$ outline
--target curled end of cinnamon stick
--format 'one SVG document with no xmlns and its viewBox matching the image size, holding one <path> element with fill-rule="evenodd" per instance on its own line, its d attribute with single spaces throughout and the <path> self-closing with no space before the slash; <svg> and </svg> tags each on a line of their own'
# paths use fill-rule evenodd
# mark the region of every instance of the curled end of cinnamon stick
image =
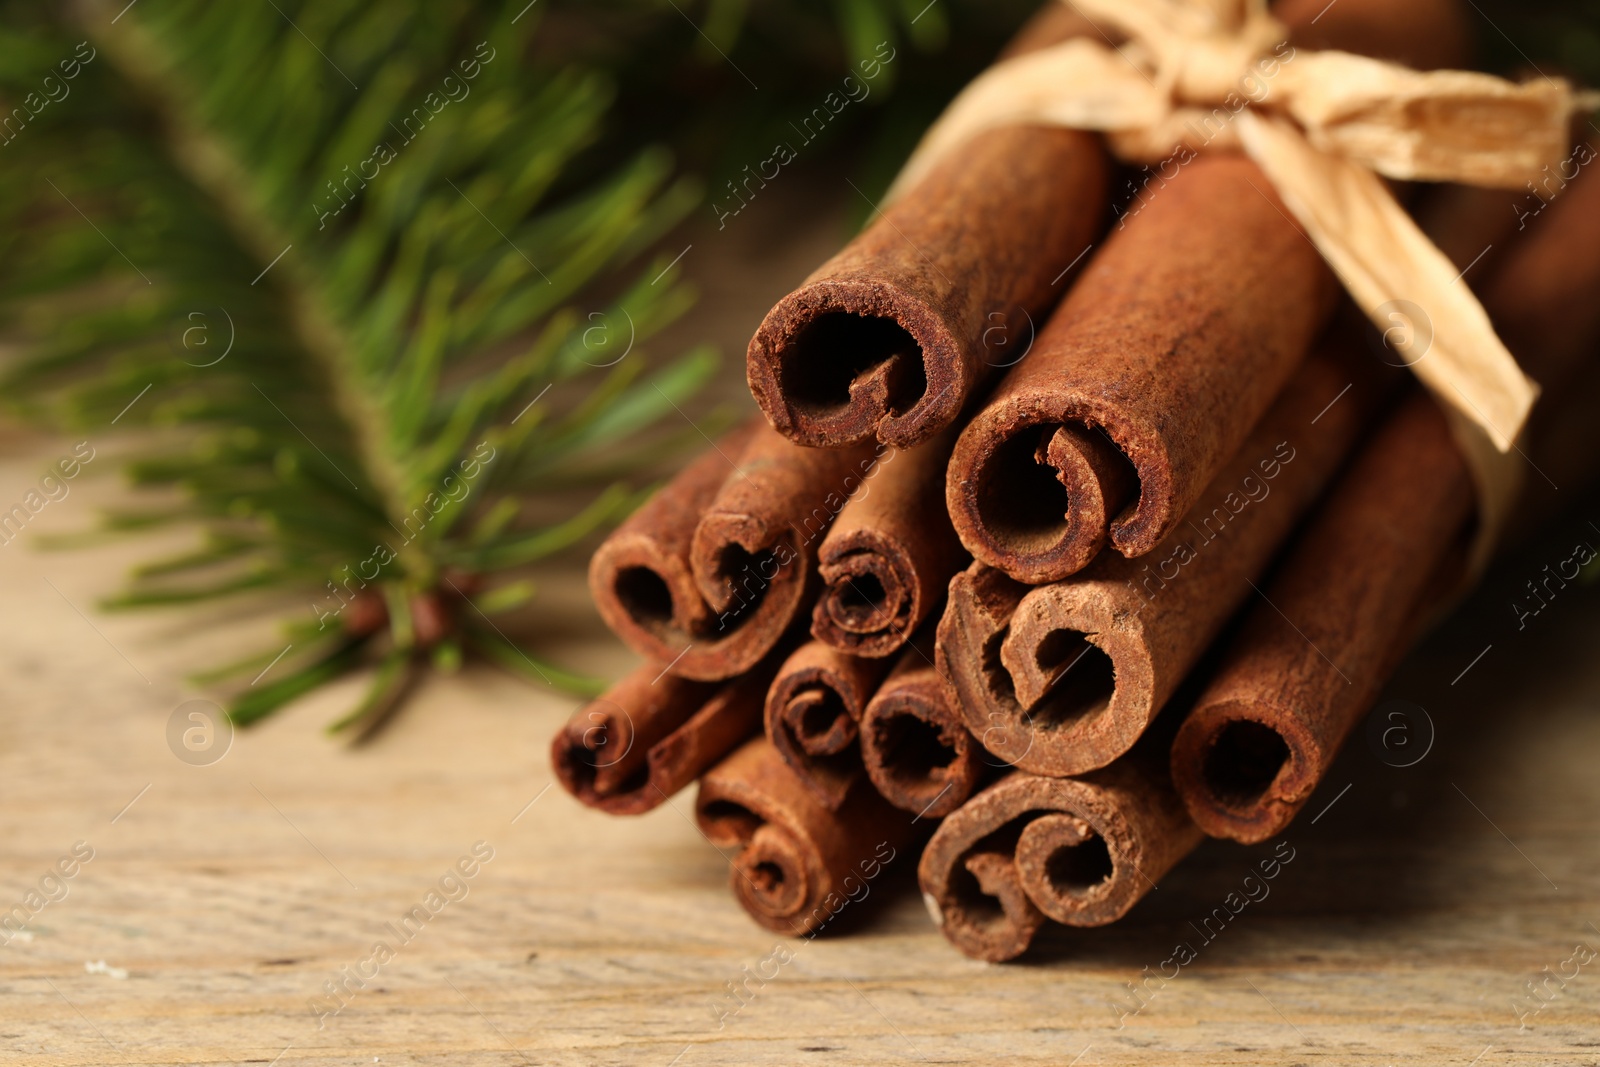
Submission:
<svg viewBox="0 0 1600 1067">
<path fill-rule="evenodd" d="M 696 528 L 689 550 L 689 564 L 696 589 L 709 609 L 702 625 L 703 657 L 726 676 L 741 672 L 772 649 L 795 618 L 809 586 L 809 552 L 792 529 L 773 531 L 758 517 L 740 513 L 716 512 L 706 515 Z"/>
<path fill-rule="evenodd" d="M 953 456 L 946 490 L 949 510 L 960 539 L 974 557 L 1020 581 L 1036 584 L 1059 580 L 1084 568 L 1106 545 L 1112 529 L 1126 509 L 1136 512 L 1141 496 L 1140 473 L 1104 429 L 1079 422 L 1055 421 L 1041 412 L 1018 413 L 1003 405 L 985 412 L 964 431 Z"/>
<path fill-rule="evenodd" d="M 750 695 L 718 694 L 716 686 L 664 674 L 658 664 L 646 662 L 624 677 L 599 697 L 577 710 L 552 741 L 551 757 L 556 777 L 570 794 L 588 806 L 616 814 L 638 814 L 652 809 L 731 747 L 755 722 L 748 706 Z M 698 763 L 684 749 L 711 748 Z M 728 735 L 720 750 L 705 743 L 718 734 Z"/>
<path fill-rule="evenodd" d="M 696 820 L 705 836 L 719 849 L 736 849 L 729 883 L 737 900 L 760 925 L 775 932 L 792 935 L 807 932 L 808 904 L 820 902 L 829 879 L 815 844 L 806 840 L 793 820 L 804 815 L 787 809 L 780 797 L 775 804 L 738 787 L 744 783 L 729 785 L 714 774 L 703 780 L 696 806 Z M 747 750 L 741 750 L 729 762 L 739 759 Z"/>
<path fill-rule="evenodd" d="M 606 625 L 635 651 L 646 658 L 670 665 L 673 674 L 704 681 L 720 680 L 752 668 L 775 644 L 790 619 L 771 620 L 782 608 L 763 613 L 748 601 L 764 596 L 764 586 L 743 598 L 747 602 L 716 613 L 707 605 L 689 558 L 694 531 L 728 476 L 726 454 L 741 454 L 763 427 L 755 420 L 725 436 L 717 447 L 694 461 L 606 539 L 590 559 L 589 582 L 592 597 Z"/>
<path fill-rule="evenodd" d="M 1276 714 L 1272 708 L 1252 702 L 1228 701 L 1196 708 L 1179 729 L 1173 744 L 1170 763 L 1173 781 L 1192 818 L 1206 835 L 1254 844 L 1280 833 L 1311 797 L 1327 758 L 1314 734 L 1295 715 Z"/>
<path fill-rule="evenodd" d="M 984 774 L 983 751 L 949 703 L 934 667 L 919 658 L 908 670 L 897 670 L 869 704 L 860 724 L 862 760 L 875 787 L 892 804 L 921 818 L 940 818 L 959 808 L 974 793 Z"/>
<path fill-rule="evenodd" d="M 1097 821 L 1091 824 L 1078 810 L 1070 809 L 1039 816 L 1023 827 L 1016 846 L 1016 865 L 1024 890 L 1047 917 L 1071 925 L 1090 926 L 1108 924 L 1123 915 L 1145 892 L 1137 862 L 1128 851 L 1132 843 L 1132 833 L 1116 809 L 1096 812 Z M 1120 842 L 1120 848 L 1113 848 L 1112 841 Z"/>
<path fill-rule="evenodd" d="M 989 787 L 944 821 L 930 841 L 918 870 L 923 889 L 946 934 L 964 953 L 986 959 L 1006 959 L 1022 952 L 1044 918 L 1076 926 L 1100 926 L 1122 917 L 1202 836 L 1183 811 L 1158 760 L 1128 760 L 1081 779 L 1052 779 L 1019 772 Z"/>
<path fill-rule="evenodd" d="M 811 631 L 813 636 L 833 647 L 861 657 L 884 657 L 902 647 L 926 612 L 916 565 L 902 546 L 868 528 L 824 545 L 818 568 L 825 585 L 814 610 Z"/>
<path fill-rule="evenodd" d="M 592 597 L 605 624 L 631 648 L 650 659 L 672 663 L 694 640 L 694 635 L 705 630 L 709 616 L 685 560 L 662 552 L 652 537 L 620 530 L 598 548 L 590 561 L 589 580 Z M 701 674 L 702 680 L 715 680 L 712 674 Z"/>
<path fill-rule="evenodd" d="M 1134 745 L 1157 711 L 1154 670 L 1137 614 L 1117 592 L 1099 583 L 1061 583 L 1029 589 L 978 563 L 951 582 L 949 606 L 940 624 L 938 662 L 968 729 L 998 758 L 1031 773 L 1055 777 L 1080 774 L 1107 765 Z"/>
<path fill-rule="evenodd" d="M 814 640 L 800 647 L 782 665 L 767 696 L 765 708 L 766 733 L 781 759 L 793 769 L 825 807 L 837 810 L 862 772 L 857 727 L 870 696 L 887 670 L 887 664 L 850 656 Z"/>
<path fill-rule="evenodd" d="M 946 938 L 968 957 L 991 962 L 1003 962 L 1020 956 L 1029 946 L 1046 918 L 1023 890 L 1014 859 L 1016 832 L 1005 824 L 1012 818 L 1008 808 L 988 801 L 986 792 L 949 816 L 931 838 L 920 861 L 918 871 L 919 882 L 929 913 Z"/>
<path fill-rule="evenodd" d="M 862 783 L 852 790 L 838 813 L 825 809 L 764 738 L 745 744 L 703 777 L 696 804 L 696 820 L 703 834 L 719 849 L 738 849 L 729 880 L 737 900 L 760 925 L 779 934 L 802 936 L 819 932 L 850 902 L 865 898 L 875 877 L 915 835 L 915 827 Z"/>
<path fill-rule="evenodd" d="M 591 558 L 590 585 L 594 601 L 606 625 L 640 655 L 670 665 L 671 674 L 704 681 L 722 680 L 751 669 L 773 649 L 794 617 L 806 583 L 802 567 L 772 568 L 770 553 L 741 553 L 737 547 L 719 554 L 713 571 L 723 595 L 722 607 L 710 610 L 685 559 L 661 553 L 649 538 L 615 534 Z M 775 576 L 769 580 L 759 575 L 767 567 Z"/>
<path fill-rule="evenodd" d="M 802 287 L 779 302 L 767 316 L 749 344 L 746 375 L 753 396 L 774 428 L 792 441 L 810 447 L 835 448 L 875 439 L 899 448 L 911 448 L 948 425 L 958 414 L 971 382 L 962 347 L 939 317 L 914 296 L 882 281 L 830 277 Z"/>
</svg>

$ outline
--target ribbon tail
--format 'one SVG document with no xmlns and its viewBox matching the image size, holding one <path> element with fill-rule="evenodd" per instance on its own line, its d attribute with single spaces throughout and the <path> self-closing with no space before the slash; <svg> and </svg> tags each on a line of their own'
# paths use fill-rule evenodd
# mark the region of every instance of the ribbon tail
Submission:
<svg viewBox="0 0 1600 1067">
<path fill-rule="evenodd" d="M 1258 163 L 1362 310 L 1382 331 L 1405 327 L 1411 335 L 1399 350 L 1413 371 L 1440 401 L 1482 427 L 1499 451 L 1510 451 L 1538 395 L 1538 386 L 1525 376 L 1494 331 L 1486 313 L 1448 259 L 1425 236 L 1373 172 L 1314 148 L 1292 124 L 1245 112 L 1239 116 L 1241 140 L 1248 154 Z"/>
<path fill-rule="evenodd" d="M 1474 570 L 1483 563 L 1521 485 L 1522 469 L 1511 452 L 1538 395 L 1538 386 L 1527 378 L 1496 334 L 1485 311 L 1450 262 L 1397 203 L 1381 179 L 1367 169 L 1314 148 L 1293 124 L 1247 111 L 1239 116 L 1240 138 L 1247 153 L 1256 161 L 1363 312 L 1387 337 L 1400 339 L 1394 349 L 1445 410 L 1478 489 L 1479 519 L 1472 559 Z"/>
</svg>

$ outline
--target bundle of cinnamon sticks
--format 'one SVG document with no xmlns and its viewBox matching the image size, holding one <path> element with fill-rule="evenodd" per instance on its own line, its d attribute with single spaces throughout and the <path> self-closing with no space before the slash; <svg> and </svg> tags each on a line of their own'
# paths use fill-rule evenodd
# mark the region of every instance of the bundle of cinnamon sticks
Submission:
<svg viewBox="0 0 1600 1067">
<path fill-rule="evenodd" d="M 764 927 L 799 937 L 823 931 L 892 861 L 917 854 L 920 886 L 939 929 L 966 955 L 997 961 L 1020 955 L 1046 920 L 1087 927 L 1117 920 L 1207 835 L 1255 843 L 1279 834 L 1297 814 L 1412 642 L 1463 589 L 1478 512 L 1472 475 L 1444 413 L 1342 295 L 1332 272 L 1250 159 L 1224 150 L 1192 157 L 1156 181 L 1118 169 L 1100 136 L 1062 128 L 996 129 L 942 162 L 769 312 L 748 347 L 748 381 L 762 414 L 718 441 L 613 533 L 593 556 L 589 579 L 602 618 L 645 662 L 570 720 L 552 745 L 556 775 L 579 801 L 620 815 L 646 812 L 698 779 L 695 815 L 704 837 L 731 856 L 734 897 Z M 1596 151 L 1580 141 L 1560 197 L 1529 221 L 1515 192 L 1436 186 L 1400 191 L 1424 229 L 1458 265 L 1508 347 L 1545 392 L 1519 448 L 1536 467 L 1559 459 L 1569 486 L 1600 476 L 1600 425 L 1582 414 L 1585 389 L 1600 384 L 1600 181 L 1583 169 Z M 1272 7 L 1295 45 L 1342 49 L 1428 68 L 1463 65 L 1468 42 L 1455 0 L 1346 0 L 1337 7 L 1287 0 Z M 1097 31 L 1068 5 L 1049 3 L 1016 39 L 1012 56 Z M 1113 213 L 1119 182 L 1136 197 Z M 1548 510 L 1530 494 L 1524 517 Z"/>
</svg>

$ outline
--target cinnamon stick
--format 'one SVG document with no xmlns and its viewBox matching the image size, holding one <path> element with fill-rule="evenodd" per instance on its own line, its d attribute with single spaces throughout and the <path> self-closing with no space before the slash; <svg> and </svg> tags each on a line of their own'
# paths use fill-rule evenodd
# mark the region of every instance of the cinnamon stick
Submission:
<svg viewBox="0 0 1600 1067">
<path fill-rule="evenodd" d="M 1319 784 L 1343 741 L 1402 658 L 1441 589 L 1460 565 L 1459 546 L 1473 522 L 1473 484 L 1444 418 L 1430 399 L 1417 394 L 1369 443 L 1288 556 L 1265 594 L 1272 604 L 1255 608 L 1230 646 L 1218 674 L 1178 733 L 1171 756 L 1172 774 L 1195 821 L 1210 835 L 1255 843 L 1277 832 L 1292 820 Z M 1600 182 L 1586 174 L 1503 257 L 1481 291 L 1485 307 L 1526 370 L 1546 387 L 1529 437 L 1535 464 L 1542 450 L 1535 444 L 1551 415 L 1573 410 L 1590 428 L 1566 447 L 1592 475 L 1600 442 L 1590 408 L 1568 388 L 1600 343 L 1600 308 L 1593 299 L 1600 266 Z M 1544 498 L 1542 474 L 1534 474 L 1523 498 Z"/>
<path fill-rule="evenodd" d="M 680 790 L 760 728 L 762 700 L 776 662 L 760 666 L 737 681 L 723 686 L 673 676 L 657 663 L 645 661 L 593 701 L 578 710 L 552 741 L 552 764 L 557 777 L 567 791 L 584 804 L 613 814 L 628 815 L 646 813 Z"/>
<path fill-rule="evenodd" d="M 989 961 L 1011 960 L 1025 951 L 1046 918 L 1074 926 L 1098 926 L 1118 920 L 1203 838 L 1170 785 L 1157 744 L 1080 778 L 1047 778 L 1016 771 L 988 787 L 944 820 L 928 843 L 919 865 L 919 881 L 930 911 L 945 936 L 966 956 Z"/>
<path fill-rule="evenodd" d="M 1473 489 L 1468 469 L 1435 402 L 1415 391 L 1405 405 L 1381 427 L 1326 502 L 1265 594 L 1268 602 L 1253 609 L 1222 670 L 1179 731 L 1171 755 L 1172 774 L 1196 823 L 1209 835 L 1256 843 L 1283 829 L 1308 800 L 1354 722 L 1371 703 L 1404 654 L 1432 576 L 1462 538 L 1472 513 Z"/>
<path fill-rule="evenodd" d="M 907 648 L 866 709 L 860 724 L 861 757 L 872 783 L 890 803 L 921 818 L 938 819 L 959 808 L 975 791 L 989 773 L 982 748 L 953 707 L 934 663 L 931 632 Z"/>
<path fill-rule="evenodd" d="M 814 609 L 810 632 L 820 641 L 855 656 L 886 657 L 899 650 L 942 598 L 949 579 L 964 565 L 967 558 L 944 507 L 942 488 L 955 433 L 950 432 L 912 451 L 890 450 L 883 456 L 871 482 L 842 511 L 819 550 L 819 571 L 825 584 Z"/>
<path fill-rule="evenodd" d="M 911 844 L 918 831 L 912 820 L 883 801 L 864 779 L 859 779 L 837 812 L 824 807 L 763 736 L 747 742 L 704 776 L 696 803 L 696 820 L 703 834 L 718 849 L 736 849 L 729 881 L 738 901 L 759 925 L 781 934 L 798 937 L 818 933 L 850 903 L 863 899 L 871 890 L 873 880 Z"/>
<path fill-rule="evenodd" d="M 591 560 L 589 576 L 592 594 L 603 619 L 638 654 L 670 666 L 672 673 L 699 680 L 723 680 L 749 669 L 762 659 L 807 608 L 816 589 L 814 558 L 816 546 L 876 460 L 870 448 L 823 451 L 797 448 L 757 419 L 733 433 L 686 468 L 606 539 Z"/>
<path fill-rule="evenodd" d="M 1209 153 L 1146 182 L 1122 227 L 1112 233 L 1041 333 L 1027 359 L 1011 370 L 957 442 L 947 488 L 949 509 L 961 540 L 977 559 L 1031 584 L 1059 580 L 1082 569 L 1107 544 L 1126 557 L 1147 554 L 1176 526 L 1286 381 L 1327 318 L 1336 288 L 1330 273 L 1254 163 L 1226 153 Z M 1448 1 L 1343 0 L 1335 13 L 1322 4 L 1294 0 L 1275 7 L 1294 44 L 1391 57 L 1423 68 L 1462 61 L 1469 53 L 1461 13 Z"/>
<path fill-rule="evenodd" d="M 714 448 L 695 459 L 609 535 L 590 559 L 589 582 L 592 597 L 605 624 L 636 652 L 650 660 L 678 663 L 682 675 L 716 681 L 718 671 L 696 670 L 696 660 L 691 658 L 688 672 L 681 670 L 685 649 L 699 642 L 703 653 L 712 649 L 719 639 L 758 645 L 763 641 L 734 636 L 741 630 L 716 632 L 713 614 L 700 594 L 688 564 L 689 543 L 700 517 L 710 505 L 734 464 L 760 427 L 756 419 L 725 435 Z"/>
<path fill-rule="evenodd" d="M 750 390 L 773 426 L 795 442 L 832 448 L 873 438 L 898 448 L 911 448 L 951 424 L 979 383 L 1015 359 L 1064 288 L 1056 283 L 1100 230 L 1107 205 L 1110 160 L 1099 136 L 1065 128 L 1019 127 L 989 131 L 938 165 L 877 217 L 871 225 L 770 311 L 751 340 L 746 358 Z M 1085 29 L 1083 22 L 1053 13 L 1030 24 L 1009 54 L 1047 46 Z"/>
<path fill-rule="evenodd" d="M 1222 152 L 1197 159 L 1170 181 L 1097 254 L 1022 363 L 1013 369 L 957 440 L 947 485 L 947 504 L 961 540 L 976 558 L 1030 584 L 1058 580 L 1083 568 L 1107 543 L 1128 558 L 1146 554 L 1176 525 L 1289 378 L 1333 306 L 1334 279 L 1318 253 L 1293 223 L 1258 167 L 1242 157 Z"/>
<path fill-rule="evenodd" d="M 1078 774 L 1105 765 L 1132 747 L 1233 612 L 1253 591 L 1253 582 L 1348 453 L 1393 381 L 1341 328 L 1319 347 L 1209 486 L 1185 524 L 1168 535 L 1148 562 L 1107 554 L 1073 578 L 1029 590 L 976 570 L 954 580 L 940 637 L 945 646 L 940 661 L 970 730 L 996 755 L 1026 771 L 1051 776 Z"/>
<path fill-rule="evenodd" d="M 815 640 L 802 645 L 780 667 L 765 700 L 765 733 L 784 762 L 798 774 L 826 809 L 838 809 L 863 771 L 857 730 L 869 700 L 888 670 L 889 662 L 850 656 Z"/>
</svg>

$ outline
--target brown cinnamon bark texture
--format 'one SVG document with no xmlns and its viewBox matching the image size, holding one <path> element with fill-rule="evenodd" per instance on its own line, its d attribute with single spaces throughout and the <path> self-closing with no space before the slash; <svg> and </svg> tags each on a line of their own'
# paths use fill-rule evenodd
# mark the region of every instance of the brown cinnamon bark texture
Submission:
<svg viewBox="0 0 1600 1067">
<path fill-rule="evenodd" d="M 999 656 L 1014 610 L 1031 588 L 980 562 L 975 562 L 951 581 L 946 607 L 937 627 L 934 664 L 946 689 L 947 703 L 983 747 L 1004 764 L 1013 764 L 1027 749 L 1032 737 L 1023 730 L 1025 711 L 1017 702 L 1013 682 Z"/>
<path fill-rule="evenodd" d="M 681 678 L 666 672 L 662 664 L 646 661 L 593 701 L 578 710 L 552 741 L 552 766 L 565 789 L 584 804 L 614 814 L 640 814 L 650 810 L 681 789 L 760 729 L 763 696 L 776 664 L 774 660 L 723 686 Z"/>
<path fill-rule="evenodd" d="M 912 448 L 951 424 L 979 383 L 1016 359 L 1064 288 L 1062 276 L 1100 231 L 1107 208 L 1110 159 L 1098 135 L 1060 128 L 1020 127 L 989 131 L 938 164 L 917 184 L 876 216 L 866 230 L 770 310 L 746 352 L 750 391 L 774 427 L 801 445 L 833 447 L 874 438 L 898 448 Z M 1088 28 L 1081 20 L 1051 14 L 1031 22 L 1008 55 L 1053 44 Z"/>
<path fill-rule="evenodd" d="M 676 674 L 715 681 L 723 667 L 716 662 L 718 646 L 730 642 L 758 645 L 764 642 L 741 636 L 742 627 L 717 632 L 716 619 L 697 588 L 687 560 L 694 529 L 761 424 L 754 420 L 723 437 L 713 449 L 699 456 L 608 536 L 591 558 L 589 576 L 590 591 L 603 622 L 632 649 L 647 659 L 665 663 L 677 661 Z M 748 650 L 730 658 L 736 662 L 747 658 Z M 690 646 L 701 645 L 698 657 Z"/>
<path fill-rule="evenodd" d="M 1074 775 L 1106 765 L 1133 746 L 1232 613 L 1253 591 L 1253 582 L 1352 447 L 1394 379 L 1343 329 L 1335 331 L 1301 369 L 1200 498 L 1200 504 L 1145 562 L 1107 553 L 1074 578 L 1030 590 L 971 570 L 953 582 L 941 639 L 945 646 L 940 661 L 968 727 L 992 753 L 1028 772 L 1050 776 Z"/>
<path fill-rule="evenodd" d="M 1429 399 L 1417 395 L 1404 406 L 1366 447 L 1284 562 L 1266 593 L 1272 604 L 1254 609 L 1228 651 L 1222 667 L 1178 733 L 1171 756 L 1172 774 L 1191 813 L 1206 834 L 1249 842 L 1261 841 L 1286 826 L 1309 799 L 1345 739 L 1403 656 L 1439 587 L 1438 571 L 1460 565 L 1454 551 L 1469 528 L 1473 512 L 1472 483 L 1443 417 Z M 1568 387 L 1600 342 L 1600 309 L 1593 297 L 1600 280 L 1600 182 L 1585 175 L 1507 250 L 1482 289 L 1484 305 L 1525 369 L 1545 386 L 1527 444 L 1539 471 L 1531 473 L 1521 510 L 1540 510 L 1535 502 L 1549 498 L 1538 440 L 1552 414 L 1578 409 L 1591 428 L 1582 443 L 1570 437 L 1564 450 L 1592 472 L 1596 464 L 1592 406 Z"/>
<path fill-rule="evenodd" d="M 834 450 L 804 449 L 764 427 L 758 429 L 698 524 L 691 539 L 689 559 L 696 585 L 708 605 L 718 613 L 717 627 L 744 627 L 763 622 L 782 632 L 809 605 L 817 587 L 815 554 L 838 514 L 860 490 L 876 468 L 883 450 L 870 445 Z"/>
<path fill-rule="evenodd" d="M 1157 745 L 1076 779 L 1046 778 L 1015 771 L 989 787 L 945 819 L 928 843 L 919 865 L 919 880 L 928 908 L 945 936 L 967 956 L 990 961 L 1013 959 L 1026 949 L 1046 917 L 1073 926 L 1098 926 L 1118 920 L 1203 838 L 1170 785 Z"/>
<path fill-rule="evenodd" d="M 1172 774 L 1194 819 L 1206 834 L 1254 843 L 1284 828 L 1310 797 L 1347 734 L 1407 650 L 1423 595 L 1441 562 L 1459 543 L 1473 512 L 1472 478 L 1443 416 L 1430 397 L 1415 392 L 1364 449 L 1297 544 L 1265 596 L 1271 601 L 1252 610 L 1227 662 L 1179 731 L 1171 755 Z"/>
<path fill-rule="evenodd" d="M 844 508 L 822 544 L 817 560 L 824 585 L 813 612 L 811 632 L 819 641 L 856 656 L 885 657 L 900 649 L 943 597 L 948 581 L 968 560 L 942 501 L 944 476 L 955 434 L 947 430 L 944 435 L 912 451 L 888 450 L 864 489 Z"/>
<path fill-rule="evenodd" d="M 1030 584 L 1059 579 L 1081 570 L 1107 542 L 1129 558 L 1149 552 L 1176 525 L 1288 379 L 1333 305 L 1333 275 L 1287 213 L 1256 165 L 1237 155 L 1221 153 L 1197 159 L 1170 181 L 1097 254 L 1024 360 L 1004 378 L 993 397 L 961 434 L 950 465 L 946 500 L 961 540 L 976 558 Z"/>
<path fill-rule="evenodd" d="M 1058 580 L 1083 568 L 1106 543 L 1127 557 L 1148 553 L 1181 518 L 1283 384 L 1324 322 L 1335 290 L 1331 274 L 1294 224 L 1258 167 L 1239 157 L 1216 153 L 1185 163 L 1174 178 L 1153 178 L 1049 322 L 1024 361 L 1012 369 L 958 441 L 947 486 L 950 512 L 963 542 L 976 558 L 1030 584 Z M 1334 48 L 1395 59 L 1421 68 L 1462 64 L 1470 52 L 1461 11 L 1449 0 L 1344 0 L 1336 7 L 1294 0 L 1274 7 L 1296 47 Z"/>
<path fill-rule="evenodd" d="M 705 837 L 718 849 L 736 849 L 729 882 L 742 907 L 763 927 L 792 937 L 817 934 L 850 903 L 865 899 L 882 870 L 910 846 L 919 832 L 909 816 L 885 803 L 864 778 L 859 780 L 837 812 L 826 809 L 762 736 L 746 743 L 703 777 L 696 805 L 696 820 Z"/>
<path fill-rule="evenodd" d="M 647 658 L 668 664 L 672 673 L 699 680 L 720 680 L 754 667 L 809 607 L 816 588 L 814 554 L 836 515 L 875 466 L 874 449 L 814 450 L 795 447 L 758 420 L 730 435 L 690 465 L 607 538 L 590 561 L 590 587 L 602 618 L 629 646 Z"/>
<path fill-rule="evenodd" d="M 890 803 L 921 818 L 937 819 L 955 810 L 973 794 L 996 761 L 985 762 L 983 750 L 951 704 L 934 663 L 932 632 L 927 632 L 904 653 L 867 708 L 860 724 L 862 761 L 873 784 Z"/>
<path fill-rule="evenodd" d="M 796 772 L 825 807 L 837 810 L 863 772 L 858 729 L 868 702 L 889 670 L 890 662 L 850 656 L 815 640 L 802 645 L 781 666 L 765 700 L 765 733 L 784 762 Z"/>
</svg>

